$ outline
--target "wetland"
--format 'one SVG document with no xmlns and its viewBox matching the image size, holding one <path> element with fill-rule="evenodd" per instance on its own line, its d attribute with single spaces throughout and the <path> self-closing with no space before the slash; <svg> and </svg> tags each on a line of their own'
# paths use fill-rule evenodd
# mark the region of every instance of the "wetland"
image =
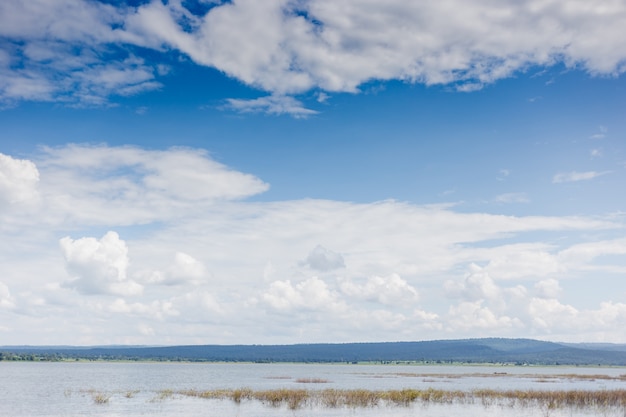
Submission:
<svg viewBox="0 0 626 417">
<path fill-rule="evenodd" d="M 423 365 L 251 363 L 63 362 L 0 362 L 0 414 L 18 417 L 97 416 L 115 417 L 156 416 L 171 417 L 194 416 L 382 416 L 399 417 L 418 416 L 433 417 L 461 415 L 466 416 L 626 416 L 626 367 L 606 367 L 470 365 Z"/>
</svg>

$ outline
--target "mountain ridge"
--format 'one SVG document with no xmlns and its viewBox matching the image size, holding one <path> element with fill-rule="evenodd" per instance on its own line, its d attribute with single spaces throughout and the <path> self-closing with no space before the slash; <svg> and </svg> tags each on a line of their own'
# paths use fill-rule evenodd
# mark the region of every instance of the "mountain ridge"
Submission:
<svg viewBox="0 0 626 417">
<path fill-rule="evenodd" d="M 564 343 L 543 341 L 531 339 L 480 338 L 474 339 L 429 340 L 425 341 L 334 343 L 317 343 L 282 345 L 195 345 L 160 346 L 113 345 L 108 346 L 0 346 L 0 360 L 37 360 L 72 359 L 103 360 L 201 361 L 206 362 L 369 362 L 501 363 L 549 365 L 583 365 L 626 366 L 626 344 Z"/>
</svg>

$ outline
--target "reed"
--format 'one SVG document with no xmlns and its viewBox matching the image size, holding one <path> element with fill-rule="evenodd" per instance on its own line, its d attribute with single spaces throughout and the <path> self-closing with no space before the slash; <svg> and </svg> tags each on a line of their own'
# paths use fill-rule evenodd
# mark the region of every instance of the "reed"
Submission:
<svg viewBox="0 0 626 417">
<path fill-rule="evenodd" d="M 256 400 L 273 407 L 286 406 L 290 409 L 297 409 L 306 405 L 333 408 L 343 407 L 354 408 L 362 408 L 375 407 L 380 405 L 409 406 L 414 403 L 459 404 L 469 404 L 478 401 L 485 405 L 494 405 L 530 407 L 537 406 L 550 409 L 567 407 L 580 408 L 622 408 L 626 411 L 626 389 L 593 391 L 577 390 L 564 391 L 524 390 L 500 390 L 484 389 L 469 391 L 430 389 L 409 389 L 380 391 L 360 389 L 348 390 L 333 389 L 315 390 L 293 389 L 280 389 L 255 391 L 248 388 L 230 390 L 216 390 L 204 391 L 188 390 L 178 391 L 176 394 L 208 399 L 229 399 L 237 403 L 247 400 Z M 168 396 L 173 394 L 170 390 L 166 392 Z"/>
<path fill-rule="evenodd" d="M 251 397 L 264 403 L 276 407 L 286 404 L 291 410 L 299 408 L 309 399 L 309 392 L 301 389 L 275 389 L 277 390 L 256 391 L 251 393 Z"/>
</svg>

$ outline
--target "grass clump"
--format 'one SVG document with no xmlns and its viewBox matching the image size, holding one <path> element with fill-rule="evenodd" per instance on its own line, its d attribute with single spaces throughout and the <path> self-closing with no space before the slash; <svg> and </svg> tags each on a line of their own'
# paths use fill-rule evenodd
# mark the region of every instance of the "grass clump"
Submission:
<svg viewBox="0 0 626 417">
<path fill-rule="evenodd" d="M 330 382 L 329 380 L 320 378 L 299 378 L 295 380 L 295 382 L 300 383 L 326 383 Z"/>
<path fill-rule="evenodd" d="M 281 389 L 274 390 L 269 390 L 252 392 L 251 397 L 274 407 L 277 407 L 286 404 L 292 410 L 299 408 L 306 402 L 309 397 L 309 392 L 305 390 Z"/>
<path fill-rule="evenodd" d="M 124 393 L 124 396 L 127 398 L 133 398 L 138 392 L 139 394 L 139 390 L 129 390 Z"/>
<path fill-rule="evenodd" d="M 104 404 L 108 404 L 110 399 L 110 395 L 104 393 L 98 392 L 93 392 L 92 395 L 93 402 L 100 405 Z"/>
</svg>

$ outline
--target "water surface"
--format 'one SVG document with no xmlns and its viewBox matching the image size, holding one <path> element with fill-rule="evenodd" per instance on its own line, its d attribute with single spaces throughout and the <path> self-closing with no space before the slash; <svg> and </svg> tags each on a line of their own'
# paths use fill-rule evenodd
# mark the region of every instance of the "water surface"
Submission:
<svg viewBox="0 0 626 417">
<path fill-rule="evenodd" d="M 29 417 L 91 416 L 117 417 L 152 416 L 171 417 L 194 416 L 391 416 L 395 417 L 414 416 L 437 417 L 442 416 L 560 416 L 625 415 L 624 409 L 542 409 L 538 407 L 521 407 L 508 404 L 413 404 L 408 407 L 380 405 L 374 407 L 354 409 L 345 406 L 337 409 L 313 406 L 291 410 L 285 406 L 275 408 L 250 399 L 237 404 L 230 400 L 213 400 L 189 397 L 177 393 L 186 390 L 201 391 L 244 388 L 263 390 L 284 388 L 313 390 L 340 389 L 393 390 L 408 388 L 471 391 L 477 389 L 516 390 L 603 390 L 626 389 L 626 368 L 562 367 L 377 365 L 325 364 L 256 364 L 178 363 L 36 362 L 0 362 L 0 416 Z"/>
</svg>

